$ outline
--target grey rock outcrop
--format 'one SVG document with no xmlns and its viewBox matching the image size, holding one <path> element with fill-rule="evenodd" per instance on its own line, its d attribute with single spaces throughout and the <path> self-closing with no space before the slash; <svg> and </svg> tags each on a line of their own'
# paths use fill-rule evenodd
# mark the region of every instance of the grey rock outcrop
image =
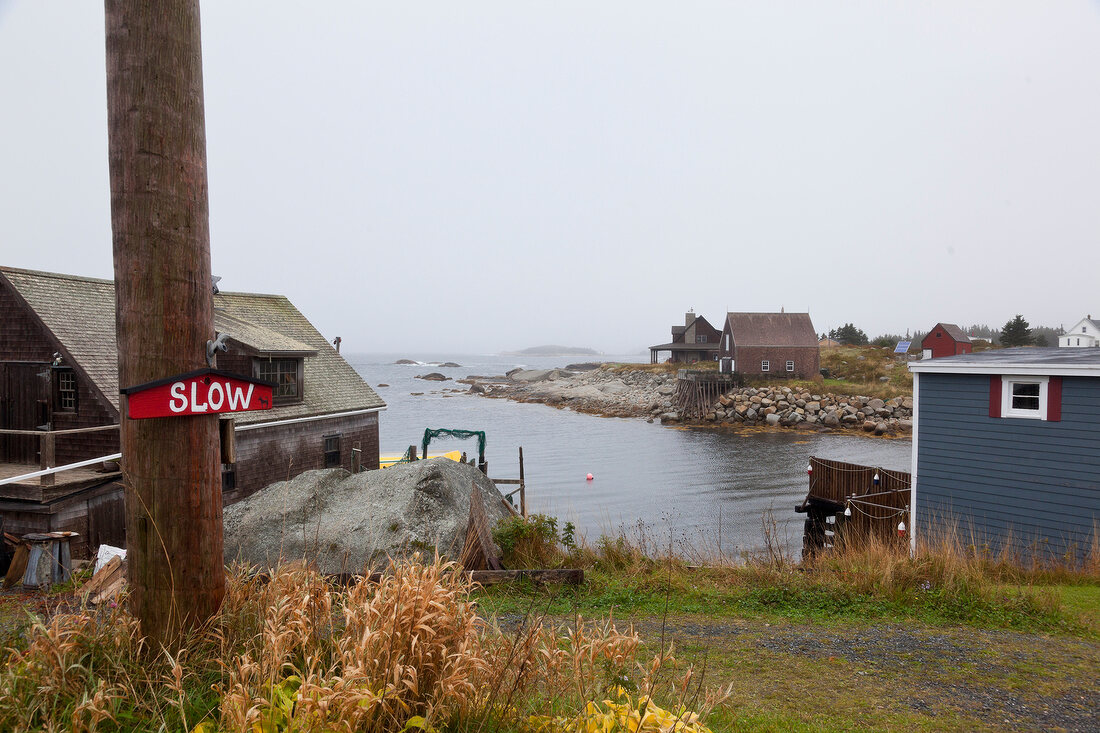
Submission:
<svg viewBox="0 0 1100 733">
<path fill-rule="evenodd" d="M 510 515 L 493 483 L 476 468 L 441 457 L 353 475 L 342 469 L 308 471 L 289 481 L 273 484 L 224 509 L 225 562 L 240 561 L 265 568 L 274 566 L 279 560 L 308 559 L 325 573 L 356 572 L 381 566 L 388 556 L 406 556 L 415 551 L 433 552 L 437 546 L 441 552 L 455 558 L 461 549 L 469 516 L 471 489 L 476 486 L 491 525 Z"/>
</svg>

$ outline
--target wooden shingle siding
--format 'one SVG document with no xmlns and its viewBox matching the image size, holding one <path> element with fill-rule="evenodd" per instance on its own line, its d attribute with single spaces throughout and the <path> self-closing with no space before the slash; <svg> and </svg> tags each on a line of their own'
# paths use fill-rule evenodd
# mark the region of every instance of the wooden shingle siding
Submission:
<svg viewBox="0 0 1100 733">
<path fill-rule="evenodd" d="M 995 552 L 1010 535 L 1016 548 L 1025 551 L 1035 543 L 1042 553 L 1057 556 L 1071 550 L 1081 557 L 1094 540 L 1094 528 L 1100 520 L 1100 378 L 1062 377 L 1059 421 L 991 417 L 991 377 L 987 375 L 925 373 L 919 377 L 919 429 L 917 447 L 917 523 L 923 535 L 931 538 L 951 517 L 965 542 L 987 545 Z"/>
<path fill-rule="evenodd" d="M 324 438 L 328 435 L 341 435 L 341 467 L 352 471 L 352 449 L 358 445 L 362 451 L 363 468 L 369 470 L 378 469 L 378 412 L 343 417 L 336 417 L 242 431 L 236 433 L 237 471 L 237 487 L 224 494 L 225 504 L 235 502 L 266 486 L 295 476 L 304 471 L 324 468 Z"/>
</svg>

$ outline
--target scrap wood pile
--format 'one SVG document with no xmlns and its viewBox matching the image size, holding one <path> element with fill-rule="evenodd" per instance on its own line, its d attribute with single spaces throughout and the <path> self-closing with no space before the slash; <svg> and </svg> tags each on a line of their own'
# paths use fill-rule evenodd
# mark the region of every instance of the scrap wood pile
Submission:
<svg viewBox="0 0 1100 733">
<path fill-rule="evenodd" d="M 126 562 L 121 556 L 115 555 L 107 562 L 80 588 L 79 593 L 84 600 L 93 605 L 97 605 L 112 600 L 117 597 L 124 587 L 126 576 Z"/>
</svg>

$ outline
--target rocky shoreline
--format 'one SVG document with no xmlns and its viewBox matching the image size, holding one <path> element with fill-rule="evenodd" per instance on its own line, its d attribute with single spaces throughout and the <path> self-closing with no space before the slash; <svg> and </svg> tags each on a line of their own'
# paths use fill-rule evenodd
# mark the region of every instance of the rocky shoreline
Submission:
<svg viewBox="0 0 1100 733">
<path fill-rule="evenodd" d="M 701 419 L 683 420 L 674 408 L 677 383 L 676 373 L 603 367 L 581 371 L 565 369 L 533 370 L 515 369 L 502 376 L 470 376 L 457 382 L 469 385 L 469 392 L 487 397 L 545 404 L 601 416 L 638 418 L 672 424 L 737 427 L 756 426 L 824 431 L 841 430 L 859 431 L 877 435 L 908 434 L 912 427 L 912 398 L 899 396 L 888 400 L 855 395 L 840 395 L 812 389 L 792 388 L 782 384 L 737 388 L 724 394 Z"/>
</svg>

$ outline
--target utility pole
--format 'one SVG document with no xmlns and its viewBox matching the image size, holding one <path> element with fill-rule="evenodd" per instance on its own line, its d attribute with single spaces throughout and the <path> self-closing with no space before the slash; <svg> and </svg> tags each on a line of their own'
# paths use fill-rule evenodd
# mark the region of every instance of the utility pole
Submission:
<svg viewBox="0 0 1100 733">
<path fill-rule="evenodd" d="M 205 367 L 205 341 L 214 338 L 200 30 L 198 0 L 105 0 L 108 128 L 119 378 L 120 387 L 132 386 Z M 126 488 L 128 567 L 131 606 L 145 635 L 155 642 L 172 643 L 184 631 L 206 622 L 219 608 L 225 591 L 218 419 L 214 415 L 129 420 L 124 394 L 120 406 L 122 466 Z"/>
</svg>

